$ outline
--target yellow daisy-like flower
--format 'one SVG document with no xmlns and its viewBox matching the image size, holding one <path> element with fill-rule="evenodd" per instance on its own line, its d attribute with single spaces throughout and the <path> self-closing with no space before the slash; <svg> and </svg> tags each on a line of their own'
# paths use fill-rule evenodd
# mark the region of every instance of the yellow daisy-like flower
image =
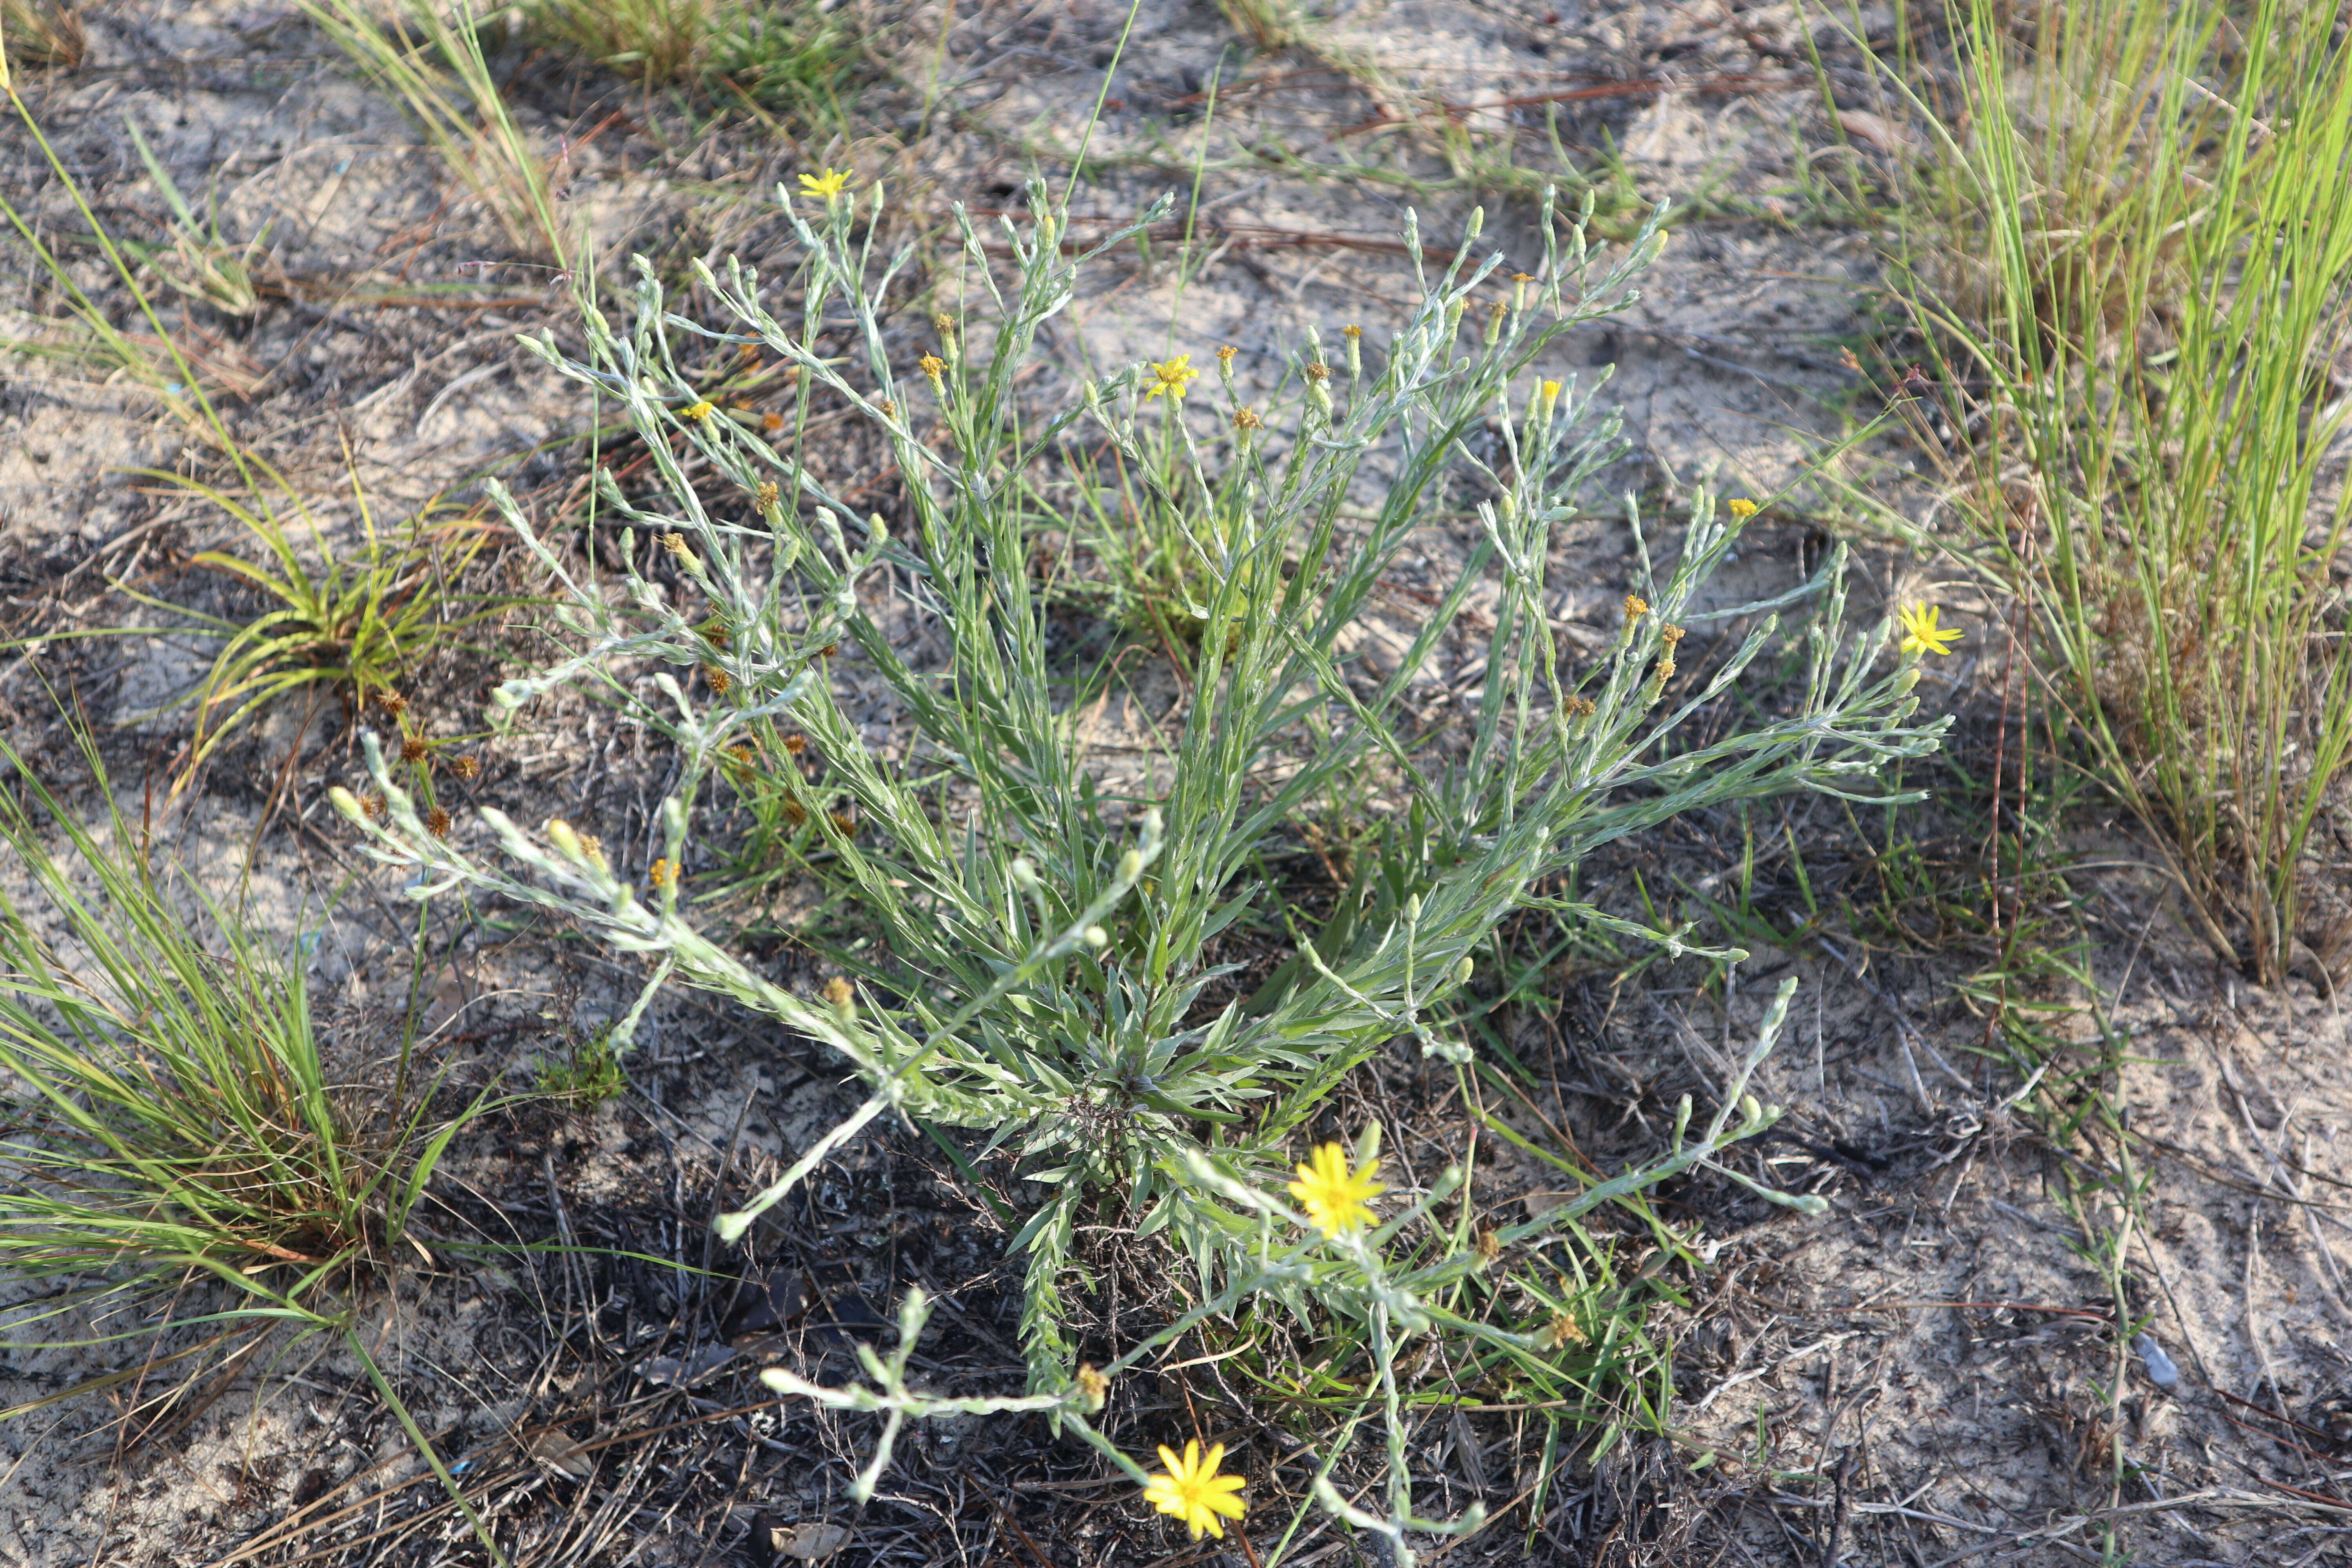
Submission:
<svg viewBox="0 0 2352 1568">
<path fill-rule="evenodd" d="M 1225 1449 L 1223 1444 L 1213 1445 L 1203 1457 L 1199 1441 L 1191 1440 L 1181 1458 L 1167 1445 L 1159 1446 L 1158 1453 L 1168 1472 L 1147 1478 L 1144 1499 L 1160 1512 L 1178 1518 L 1189 1527 L 1191 1538 L 1197 1542 L 1204 1531 L 1222 1541 L 1223 1532 L 1221 1517 L 1238 1520 L 1244 1516 L 1246 1505 L 1237 1494 L 1244 1485 L 1244 1478 L 1217 1474 Z"/>
<path fill-rule="evenodd" d="M 1759 509 L 1757 503 L 1746 498 L 1735 498 L 1727 501 L 1728 509 L 1736 518 L 1746 519 L 1756 515 Z"/>
<path fill-rule="evenodd" d="M 1189 383 L 1200 374 L 1189 365 L 1189 354 L 1178 354 L 1167 362 L 1151 365 L 1153 379 L 1146 393 L 1147 397 L 1154 397 L 1165 393 L 1176 400 L 1182 397 Z"/>
<path fill-rule="evenodd" d="M 827 167 L 819 175 L 801 174 L 799 178 L 804 193 L 824 199 L 829 203 L 840 196 L 845 188 L 850 176 L 848 171 L 836 171 Z"/>
<path fill-rule="evenodd" d="M 1287 1189 L 1302 1206 L 1316 1227 L 1328 1236 L 1336 1237 L 1361 1226 L 1372 1217 L 1367 1201 L 1386 1189 L 1373 1176 L 1377 1162 L 1370 1161 L 1351 1173 L 1344 1147 L 1336 1142 L 1323 1143 L 1314 1152 L 1311 1163 L 1297 1166 L 1298 1180 L 1290 1183 Z"/>
<path fill-rule="evenodd" d="M 698 423 L 709 417 L 714 411 L 714 406 L 709 401 L 698 401 L 682 409 L 682 416 L 688 420 Z"/>
<path fill-rule="evenodd" d="M 1959 630 L 1940 628 L 1938 625 L 1939 609 L 1933 605 L 1915 605 L 1899 610 L 1898 617 L 1906 634 L 1900 644 L 1900 651 L 1906 654 L 1930 652 L 1938 655 L 1947 655 L 1952 651 L 1949 644 L 1958 642 L 1963 635 Z"/>
</svg>

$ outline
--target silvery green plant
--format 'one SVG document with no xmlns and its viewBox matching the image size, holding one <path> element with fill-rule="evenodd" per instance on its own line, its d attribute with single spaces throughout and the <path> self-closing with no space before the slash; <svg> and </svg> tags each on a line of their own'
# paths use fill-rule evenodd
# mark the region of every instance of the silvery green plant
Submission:
<svg viewBox="0 0 2352 1568">
<path fill-rule="evenodd" d="M 1261 1192 L 1287 1166 L 1291 1142 L 1348 1072 L 1398 1038 L 1459 1061 L 1467 1051 L 1451 1017 L 1480 943 L 1512 912 L 1532 907 L 1686 950 L 1684 931 L 1654 931 L 1530 890 L 1602 845 L 1689 810 L 1805 788 L 1886 802 L 1883 767 L 1931 751 L 1946 721 L 1915 723 L 1914 672 L 1885 662 L 1885 628 L 1843 629 L 1843 556 L 1772 604 L 1701 612 L 1695 597 L 1739 531 L 1702 494 L 1671 573 L 1656 582 L 1637 514 L 1642 605 L 1601 658 L 1569 672 L 1547 616 L 1550 534 L 1622 444 L 1589 394 L 1527 375 L 1561 333 L 1622 309 L 1661 240 L 1656 219 L 1612 257 L 1544 210 L 1542 269 L 1508 307 L 1473 307 L 1502 261 L 1475 258 L 1478 217 L 1451 265 L 1433 274 L 1407 222 L 1420 300 L 1379 353 L 1350 337 L 1342 368 L 1306 344 L 1292 412 L 1211 420 L 1176 361 L 1089 379 L 1035 417 L 1014 390 L 1045 321 L 1069 305 L 1081 272 L 1163 211 L 1066 258 L 1063 214 L 1037 191 L 1029 224 L 1004 223 L 1001 268 L 959 209 L 970 279 L 987 321 L 947 321 L 919 375 L 902 373 L 882 306 L 908 255 L 877 265 L 854 195 L 827 193 L 821 214 L 787 207 L 806 257 L 795 319 L 779 319 L 755 271 L 698 269 L 718 324 L 675 315 L 643 266 L 627 331 L 588 310 L 585 358 L 526 339 L 553 370 L 619 405 L 644 439 L 659 500 L 640 503 L 599 472 L 603 503 L 650 542 L 585 566 L 541 541 L 503 489 L 493 499 L 546 569 L 574 653 L 495 694 L 501 723 L 557 686 L 586 681 L 676 746 L 680 781 L 661 809 L 662 859 L 626 872 L 576 826 L 551 821 L 535 834 L 486 810 L 497 847 L 478 857 L 424 822 L 369 743 L 379 803 L 337 798 L 380 858 L 412 869 L 417 896 L 462 885 L 541 905 L 655 965 L 646 997 L 674 977 L 719 992 L 833 1047 L 871 1090 L 864 1105 L 719 1229 L 730 1240 L 859 1130 L 891 1111 L 971 1133 L 1050 1194 L 1014 1238 L 1027 1264 L 1023 1337 L 1038 1392 L 1066 1394 L 1075 1374 L 1063 1304 L 1080 1217 L 1099 1208 L 1184 1249 L 1209 1300 L 1258 1272 L 1260 1220 L 1203 1195 L 1200 1161 Z M 1180 511 L 1209 594 L 1186 672 L 1190 699 L 1145 800 L 1113 791 L 1089 754 L 1072 694 L 1093 678 L 1056 656 L 1031 556 L 1065 440 L 1108 441 L 1160 505 Z M 788 802 L 818 868 L 882 940 L 835 955 L 855 980 L 806 997 L 775 983 L 690 919 L 678 874 L 698 865 L 697 826 L 734 790 Z M 1252 868 L 1281 830 L 1367 775 L 1399 800 L 1373 876 L 1271 986 L 1211 1009 L 1212 941 L 1267 895 Z M 761 349 L 797 366 L 803 399 L 835 398 L 876 423 L 904 480 L 904 531 L 853 510 L 798 453 L 703 400 L 677 353 L 680 339 Z M 1368 680 L 1342 641 L 1408 539 L 1457 495 L 1475 496 L 1481 540 L 1391 674 Z M 1773 643 L 1775 607 L 1813 600 L 1809 673 L 1788 716 L 1675 751 L 1683 726 Z M 1450 637 L 1483 642 L 1483 680 L 1434 751 L 1407 706 L 1413 681 Z M 831 651 L 849 646 L 905 714 L 905 743 L 877 752 L 838 700 Z M 1763 617 L 1705 684 L 1668 702 L 1679 628 L 1703 618 Z M 897 602 L 947 642 L 944 663 L 910 665 Z M 1491 579 L 1490 629 L 1476 633 L 1464 606 Z M 820 793 L 793 762 L 804 745 L 830 770 Z M 648 573 L 656 547 L 676 564 L 669 586 Z M 845 359 L 819 338 L 845 330 L 855 344 Z"/>
<path fill-rule="evenodd" d="M 814 1383 L 782 1366 L 766 1369 L 761 1380 L 782 1395 L 883 1417 L 875 1449 L 852 1487 L 859 1503 L 871 1499 L 907 1420 L 1037 1412 L 1091 1444 L 1139 1486 L 1148 1483 L 1146 1468 L 1092 1426 L 1114 1379 L 1153 1364 L 1165 1348 L 1217 1320 L 1227 1320 L 1260 1294 L 1318 1304 L 1363 1324 L 1376 1379 L 1365 1405 L 1378 1405 L 1384 1434 L 1385 1512 L 1351 1504 L 1331 1481 L 1364 1411 L 1327 1448 L 1309 1489 L 1316 1504 L 1384 1540 L 1390 1563 L 1413 1568 L 1415 1537 L 1458 1537 L 1478 1530 L 1486 1517 L 1479 1502 L 1453 1521 L 1428 1521 L 1414 1514 L 1408 1410 L 1398 1368 L 1413 1339 L 1431 1335 L 1471 1348 L 1493 1368 L 1538 1368 L 1552 1345 L 1542 1331 L 1516 1331 L 1456 1308 L 1465 1277 L 1486 1267 L 1487 1255 L 1475 1247 L 1425 1245 L 1453 1228 L 1434 1216 L 1469 1184 L 1469 1171 L 1451 1165 L 1402 1209 L 1374 1227 L 1320 1234 L 1311 1219 L 1254 1180 L 1244 1160 L 1197 1147 L 1168 1172 L 1175 1191 L 1209 1214 L 1234 1237 L 1236 1263 L 1217 1291 L 1098 1368 L 1087 1364 L 1059 1389 L 1020 1396 L 979 1398 L 938 1395 L 910 1386 L 907 1369 L 930 1312 L 924 1292 L 911 1289 L 901 1302 L 898 1343 L 887 1356 L 859 1345 L 866 1382 L 837 1388 Z M 1782 1110 L 1759 1102 L 1747 1088 L 1783 1030 L 1796 981 L 1784 980 L 1713 1117 L 1696 1139 L 1690 1137 L 1694 1109 L 1687 1094 L 1678 1103 L 1671 1146 L 1662 1157 L 1595 1184 L 1560 1207 L 1496 1232 L 1495 1249 L 1539 1239 L 1608 1204 L 1633 1199 L 1662 1182 L 1703 1165 L 1747 1182 L 1714 1160 L 1725 1148 L 1774 1126 Z M 1811 1213 L 1826 1208 L 1823 1200 L 1756 1188 L 1769 1197 Z M 1378 1123 L 1368 1125 L 1355 1152 L 1367 1164 L 1378 1157 Z M 1306 1511 L 1302 1502 L 1271 1559 L 1296 1535 Z"/>
</svg>

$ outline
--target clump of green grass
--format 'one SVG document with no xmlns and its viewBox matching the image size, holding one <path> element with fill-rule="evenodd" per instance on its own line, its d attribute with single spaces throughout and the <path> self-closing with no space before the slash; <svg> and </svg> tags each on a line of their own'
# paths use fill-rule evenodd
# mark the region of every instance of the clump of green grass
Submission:
<svg viewBox="0 0 2352 1568">
<path fill-rule="evenodd" d="M 79 65 L 87 50 L 86 36 L 73 6 L 50 0 L 0 0 L 0 89 L 8 89 L 6 68 L 17 66 L 71 68 Z"/>
<path fill-rule="evenodd" d="M 134 122 L 126 119 L 124 128 L 172 213 L 168 247 L 125 246 L 173 289 L 230 315 L 249 316 L 259 307 L 259 296 L 253 275 L 253 263 L 266 243 L 270 225 L 265 225 L 241 248 L 227 241 L 220 231 L 216 200 L 200 221 Z"/>
<path fill-rule="evenodd" d="M 1545 207 L 1546 259 L 1510 309 L 1464 318 L 1502 262 L 1472 259 L 1479 219 L 1452 266 L 1432 272 L 1409 226 L 1420 299 L 1381 347 L 1302 348 L 1295 412 L 1222 407 L 1184 354 L 1084 382 L 1063 406 L 1033 419 L 1014 397 L 1017 374 L 1094 255 L 1064 258 L 1065 213 L 1036 190 L 1031 225 L 1005 225 L 1015 276 L 1003 288 L 967 219 L 968 288 L 992 306 L 986 330 L 950 317 L 910 375 L 880 322 L 898 259 L 876 266 L 855 194 L 820 181 L 821 215 L 791 210 L 806 260 L 795 323 L 772 316 L 756 275 L 698 270 L 724 325 L 677 318 L 644 267 L 627 336 L 590 312 L 585 358 L 532 345 L 560 373 L 623 405 L 654 464 L 659 511 L 603 481 L 603 500 L 652 545 L 582 567 L 542 545 L 500 489 L 491 494 L 550 572 L 576 652 L 495 694 L 502 722 L 554 686 L 587 680 L 677 745 L 682 782 L 663 806 L 660 858 L 625 868 L 568 823 L 532 835 L 486 811 L 505 858 L 478 859 L 424 823 L 368 737 L 382 814 L 334 795 L 373 854 L 434 887 L 473 886 L 556 910 L 606 943 L 655 957 L 654 987 L 675 976 L 723 993 L 841 1053 L 872 1093 L 753 1202 L 717 1221 L 730 1241 L 858 1131 L 891 1112 L 968 1135 L 1053 1193 L 1013 1239 L 1028 1268 L 1022 1331 L 1040 1407 L 1079 1427 L 1101 1392 L 1066 1331 L 1080 1226 L 1118 1220 L 1188 1258 L 1197 1308 L 1169 1332 L 1258 1303 L 1323 1331 L 1349 1324 L 1373 1363 L 1358 1413 L 1388 1433 L 1384 1512 L 1318 1497 L 1402 1552 L 1414 1516 L 1397 1356 L 1417 1336 L 1436 1335 L 1507 1362 L 1549 1349 L 1553 1331 L 1461 1311 L 1454 1288 L 1490 1254 L 1434 1214 L 1466 1178 L 1454 1171 L 1361 1227 L 1304 1223 L 1282 1184 L 1337 1086 L 1393 1041 L 1457 1072 L 1475 1057 L 1462 1016 L 1476 959 L 1500 921 L 1525 908 L 1685 952 L 1684 929 L 1655 930 L 1534 890 L 1592 848 L 1688 809 L 1811 788 L 1883 800 L 1882 766 L 1933 751 L 1948 721 L 1918 722 L 1916 660 L 1890 658 L 1886 627 L 1844 628 L 1842 555 L 1776 605 L 1815 598 L 1793 710 L 1673 752 L 1668 742 L 1774 640 L 1773 605 L 1702 613 L 1696 595 L 1745 521 L 1701 498 L 1669 574 L 1649 566 L 1650 532 L 1628 509 L 1639 564 L 1612 648 L 1576 669 L 1549 632 L 1549 532 L 1622 444 L 1586 395 L 1528 373 L 1559 334 L 1622 306 L 1657 240 L 1656 220 L 1620 254 L 1600 258 Z M 1038 533 L 1069 526 L 1038 501 L 1065 434 L 1087 424 L 1172 513 L 1207 594 L 1183 671 L 1192 703 L 1138 789 L 1111 784 L 1072 716 L 1092 677 L 1058 660 L 1031 558 Z M 814 998 L 784 990 L 687 918 L 695 815 L 708 785 L 750 779 L 797 812 L 808 865 L 877 940 L 817 944 L 844 972 Z M 1284 827 L 1374 780 L 1386 848 L 1365 907 L 1316 932 L 1285 910 L 1299 962 L 1253 997 L 1211 1005 L 1216 936 L 1269 897 L 1256 868 Z M 795 452 L 710 403 L 672 352 L 675 334 L 780 354 L 799 369 L 804 410 L 820 392 L 872 419 L 908 479 L 904 533 L 856 514 Z M 1391 674 L 1370 679 L 1339 651 L 1394 558 L 1457 485 L 1473 487 L 1483 539 Z M 1686 1107 L 1668 1152 L 1494 1239 L 1513 1247 L 1701 1163 L 1776 1116 L 1735 1087 L 1696 1133 Z M 1484 682 L 1442 736 L 1423 731 L 1406 689 L 1450 637 L 1484 650 Z M 852 644 L 910 722 L 905 749 L 880 754 L 835 692 L 834 658 Z M 887 572 L 950 645 L 940 672 L 912 668 L 872 590 Z M 1755 611 L 1762 624 L 1691 690 L 1675 663 L 1688 622 Z M 857 1408 L 935 1415 L 874 1361 Z M 1362 464 L 1383 457 L 1374 513 L 1354 514 Z M 1491 622 L 1474 634 L 1461 611 L 1490 582 Z M 845 360 L 821 337 L 840 318 L 858 324 Z M 1482 462 L 1464 434 L 1496 430 L 1500 460 Z"/>
<path fill-rule="evenodd" d="M 141 602 L 188 617 L 217 637 L 219 646 L 199 684 L 173 704 L 194 703 L 196 724 L 174 792 L 184 789 L 217 749 L 273 701 L 307 690 L 341 690 L 356 718 L 373 700 L 406 710 L 396 685 L 421 659 L 499 611 L 499 604 L 467 599 L 456 587 L 493 531 L 473 512 L 442 517 L 437 504 L 421 508 L 396 534 L 380 531 L 353 471 L 353 500 L 362 528 L 357 550 L 340 551 L 310 501 L 261 458 L 247 453 L 247 472 L 260 482 L 242 497 L 180 475 L 154 471 L 148 476 L 210 502 L 240 524 L 262 552 L 259 561 L 225 550 L 201 552 L 192 562 L 260 589 L 270 607 L 247 620 L 198 613 L 127 588 Z"/>
<path fill-rule="evenodd" d="M 103 1389 L 117 1389 L 125 1441 L 135 1441 L 193 1414 L 266 1351 L 330 1335 L 355 1353 L 421 1445 L 423 1441 L 365 1347 L 360 1311 L 364 1290 L 395 1266 L 443 1151 L 484 1103 L 436 1112 L 436 1082 L 412 1082 L 406 1041 L 377 1060 L 353 1041 L 331 1051 L 310 1009 L 303 972 L 307 946 L 281 953 L 206 900 L 187 879 L 142 857 L 140 828 L 115 811 L 96 829 L 83 823 L 15 749 L 0 739 L 0 828 L 16 891 L 0 900 L 0 1067 L 9 1078 L 9 1117 L 0 1133 L 0 1268 L 58 1287 L 10 1308 L 6 1345 L 18 1352 L 90 1344 L 152 1347 L 128 1372 L 102 1375 L 3 1413 L 5 1417 Z M 85 735 L 82 761 L 111 806 L 103 765 Z"/>
<path fill-rule="evenodd" d="M 734 97 L 810 121 L 822 116 L 841 123 L 839 99 L 855 50 L 848 31 L 810 5 L 779 0 L 535 0 L 522 11 L 532 32 L 625 77 L 651 85 L 678 86 Z"/>
<path fill-rule="evenodd" d="M 360 0 L 300 0 L 303 13 L 362 70 L 404 105 L 446 167 L 499 224 L 517 251 L 569 268 L 576 249 L 572 226 L 560 205 L 550 161 L 518 124 L 491 69 L 482 39 L 483 26 L 467 7 L 446 16 L 436 0 L 397 0 L 386 8 Z"/>
<path fill-rule="evenodd" d="M 2352 328 L 2352 61 L 2327 10 L 2287 4 L 2153 5 L 2121 0 L 2042 8 L 2021 65 L 1990 0 L 1979 0 L 1964 35 L 1968 132 L 1946 143 L 1956 185 L 1910 215 L 1937 253 L 1986 258 L 1965 271 L 1918 263 L 1913 300 L 1949 387 L 1979 388 L 1950 411 L 1978 435 L 1947 459 L 1970 528 L 1941 542 L 2024 605 L 2034 668 L 2096 774 L 2168 844 L 2200 928 L 2221 955 L 2270 982 L 2340 943 L 2347 910 L 2312 910 L 2314 833 L 2344 817 L 2344 765 L 2352 742 L 2352 626 L 2338 581 L 2347 498 L 2322 479 L 2351 405 L 2328 379 Z"/>
</svg>

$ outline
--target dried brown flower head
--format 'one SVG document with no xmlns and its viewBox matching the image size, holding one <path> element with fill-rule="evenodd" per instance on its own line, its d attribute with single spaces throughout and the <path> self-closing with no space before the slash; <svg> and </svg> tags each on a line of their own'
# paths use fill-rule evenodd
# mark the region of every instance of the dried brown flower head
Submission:
<svg viewBox="0 0 2352 1568">
<path fill-rule="evenodd" d="M 1245 433 L 1260 429 L 1263 422 L 1259 416 L 1250 409 L 1244 407 L 1235 411 L 1233 416 L 1234 426 L 1238 430 Z"/>
<path fill-rule="evenodd" d="M 839 651 L 839 644 L 837 640 L 829 643 L 819 650 L 820 657 L 829 659 L 836 657 Z"/>
<path fill-rule="evenodd" d="M 1328 365 L 1319 363 L 1310 363 L 1304 367 L 1304 374 L 1309 382 L 1318 383 L 1328 380 L 1331 373 Z"/>
<path fill-rule="evenodd" d="M 851 1005 L 855 997 L 854 988 L 845 978 L 836 975 L 827 979 L 823 988 L 824 999 L 835 1008 L 843 1008 Z"/>
<path fill-rule="evenodd" d="M 407 735 L 403 738 L 401 748 L 401 760 L 408 764 L 422 761 L 427 754 L 430 748 L 425 739 L 418 735 Z"/>
<path fill-rule="evenodd" d="M 781 495 L 780 485 L 775 480 L 762 480 L 755 492 L 755 500 L 760 510 L 763 512 L 773 510 L 779 503 Z"/>
<path fill-rule="evenodd" d="M 857 830 L 859 819 L 855 805 L 849 805 L 829 813 L 830 819 L 836 829 L 845 836 L 854 836 Z"/>
<path fill-rule="evenodd" d="M 661 547 L 673 556 L 683 558 L 688 554 L 688 543 L 682 533 L 674 531 L 662 534 L 660 538 Z"/>
<path fill-rule="evenodd" d="M 808 815 L 804 806 L 796 799 L 786 797 L 782 804 L 782 814 L 788 826 L 796 829 L 805 824 Z"/>
<path fill-rule="evenodd" d="M 428 814 L 425 823 L 428 831 L 436 839 L 446 839 L 452 826 L 452 818 L 446 809 L 436 805 Z"/>
<path fill-rule="evenodd" d="M 1673 625 L 1667 625 L 1661 627 L 1660 635 L 1664 642 L 1671 647 L 1680 642 L 1685 635 L 1685 628 Z"/>
<path fill-rule="evenodd" d="M 711 692 L 717 696 L 725 696 L 731 688 L 731 677 L 723 669 L 715 666 L 705 666 L 702 672 Z"/>
<path fill-rule="evenodd" d="M 938 312 L 933 315 L 932 320 L 935 330 L 943 340 L 951 339 L 956 327 L 955 318 L 945 312 Z"/>
<path fill-rule="evenodd" d="M 894 417 L 897 412 L 897 407 L 894 402 L 887 398 L 877 398 L 874 405 L 885 417 Z"/>
<path fill-rule="evenodd" d="M 782 739 L 782 743 L 787 752 L 795 757 L 801 756 L 806 750 L 808 743 L 806 736 L 798 731 L 785 734 Z"/>
<path fill-rule="evenodd" d="M 600 869 L 604 868 L 605 864 L 601 847 L 601 839 L 593 834 L 581 833 L 578 837 L 583 858 L 593 866 Z"/>
<path fill-rule="evenodd" d="M 396 717 L 404 712 L 409 705 L 406 699 L 395 691 L 386 689 L 378 692 L 374 700 L 379 707 L 385 712 Z"/>
<path fill-rule="evenodd" d="M 761 424 L 762 430 L 772 434 L 782 430 L 785 421 L 781 414 L 772 412 L 761 416 Z"/>
<path fill-rule="evenodd" d="M 1567 700 L 1566 708 L 1571 718 L 1588 718 L 1596 711 L 1596 705 L 1590 700 L 1580 695 L 1571 695 Z"/>
<path fill-rule="evenodd" d="M 463 780 L 470 780 L 478 776 L 481 770 L 481 763 L 477 756 L 464 755 L 454 759 L 451 765 L 457 777 Z"/>
<path fill-rule="evenodd" d="M 362 816 L 370 821 L 383 820 L 387 812 L 387 805 L 383 797 L 372 795 L 362 797 L 361 805 Z"/>
</svg>

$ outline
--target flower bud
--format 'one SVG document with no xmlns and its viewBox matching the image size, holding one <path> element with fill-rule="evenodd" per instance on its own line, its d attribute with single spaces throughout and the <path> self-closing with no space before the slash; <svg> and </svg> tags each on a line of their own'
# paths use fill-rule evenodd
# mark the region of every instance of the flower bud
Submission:
<svg viewBox="0 0 2352 1568">
<path fill-rule="evenodd" d="M 1143 870 L 1143 861 L 1140 853 L 1133 848 L 1122 853 L 1117 871 L 1121 881 L 1132 883 L 1139 879 Z"/>
<path fill-rule="evenodd" d="M 1107 946 L 1109 941 L 1108 932 L 1101 925 L 1089 925 L 1083 933 L 1083 940 L 1088 947 L 1099 950 Z"/>
</svg>

